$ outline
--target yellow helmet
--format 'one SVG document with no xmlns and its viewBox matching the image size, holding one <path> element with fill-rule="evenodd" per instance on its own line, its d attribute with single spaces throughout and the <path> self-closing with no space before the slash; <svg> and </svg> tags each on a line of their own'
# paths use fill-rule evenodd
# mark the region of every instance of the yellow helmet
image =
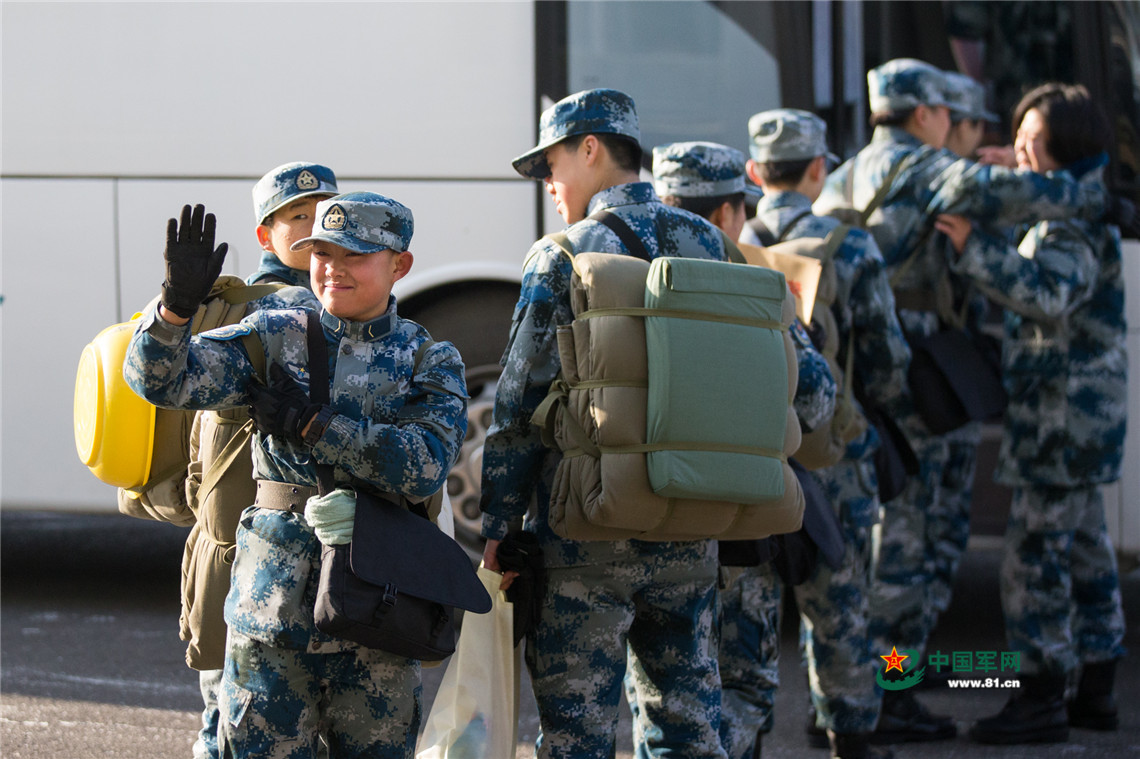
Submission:
<svg viewBox="0 0 1140 759">
<path fill-rule="evenodd" d="M 113 325 L 103 330 L 84 349 L 80 358 L 75 387 L 73 419 L 76 447 L 80 459 L 101 481 L 130 490 L 137 489 L 148 481 L 152 462 L 156 407 L 137 395 L 125 382 L 122 371 L 125 354 L 138 322 L 132 321 Z"/>
</svg>

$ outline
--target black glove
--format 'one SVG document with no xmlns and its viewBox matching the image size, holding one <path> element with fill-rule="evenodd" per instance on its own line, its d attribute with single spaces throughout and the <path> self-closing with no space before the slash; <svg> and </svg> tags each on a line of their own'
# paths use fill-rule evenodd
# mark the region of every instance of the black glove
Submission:
<svg viewBox="0 0 1140 759">
<path fill-rule="evenodd" d="M 528 632 L 533 629 L 537 621 L 545 590 L 545 576 L 543 554 L 535 534 L 523 531 L 510 532 L 499 544 L 496 555 L 502 571 L 514 571 L 519 573 L 506 592 L 508 600 L 514 605 L 513 625 L 514 642 L 516 646 Z"/>
<path fill-rule="evenodd" d="M 207 296 L 220 273 L 228 247 L 227 243 L 221 243 L 215 250 L 214 245 L 216 221 L 214 215 L 205 213 L 204 205 L 195 205 L 192 213 L 189 204 L 182 208 L 180 223 L 174 219 L 168 219 L 166 248 L 164 254 L 166 264 L 165 279 L 162 288 L 161 303 L 166 309 L 183 318 L 192 319 L 199 306 Z"/>
<path fill-rule="evenodd" d="M 1129 238 L 1140 238 L 1140 215 L 1137 211 L 1136 204 L 1128 198 L 1115 194 L 1110 194 L 1108 200 L 1104 219 L 1105 223 L 1115 225 L 1119 227 L 1122 237 Z"/>
<path fill-rule="evenodd" d="M 256 427 L 262 434 L 286 439 L 296 443 L 303 443 L 302 430 L 324 408 L 324 404 L 312 403 L 305 391 L 275 362 L 269 369 L 269 387 L 264 386 L 259 382 L 251 381 L 247 389 L 251 396 L 248 412 Z"/>
</svg>

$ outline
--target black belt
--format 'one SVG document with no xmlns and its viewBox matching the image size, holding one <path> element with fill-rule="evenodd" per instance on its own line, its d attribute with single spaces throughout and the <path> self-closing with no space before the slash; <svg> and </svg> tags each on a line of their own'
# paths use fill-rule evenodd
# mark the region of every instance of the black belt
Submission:
<svg viewBox="0 0 1140 759">
<path fill-rule="evenodd" d="M 303 513 L 306 501 L 318 492 L 316 488 L 280 482 L 256 479 L 257 491 L 254 506 L 263 508 L 288 511 L 296 513 Z"/>
</svg>

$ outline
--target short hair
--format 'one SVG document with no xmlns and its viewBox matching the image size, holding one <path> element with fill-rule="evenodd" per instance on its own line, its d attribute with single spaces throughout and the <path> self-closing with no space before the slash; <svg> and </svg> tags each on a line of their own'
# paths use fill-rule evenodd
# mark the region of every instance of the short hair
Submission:
<svg viewBox="0 0 1140 759">
<path fill-rule="evenodd" d="M 638 142 L 626 136 L 612 133 L 588 133 L 594 135 L 606 148 L 619 168 L 625 171 L 640 172 L 643 150 Z M 579 134 L 566 137 L 562 142 L 568 149 L 576 151 L 587 134 Z"/>
<path fill-rule="evenodd" d="M 804 175 L 811 164 L 818 157 L 780 161 L 775 161 L 756 164 L 758 174 L 765 184 L 782 185 L 796 185 L 803 179 Z"/>
<path fill-rule="evenodd" d="M 737 192 L 724 195 L 710 196 L 684 196 L 670 195 L 664 196 L 661 200 L 668 205 L 683 209 L 707 219 L 711 216 L 713 212 L 726 202 L 743 209 L 745 205 L 745 192 Z"/>
<path fill-rule="evenodd" d="M 909 109 L 874 113 L 869 117 L 869 122 L 872 127 L 883 126 L 903 127 L 914 111 L 916 109 Z"/>
<path fill-rule="evenodd" d="M 1081 159 L 1091 157 L 1106 151 L 1111 143 L 1111 134 L 1107 120 L 1101 107 L 1093 101 L 1087 89 L 1082 85 L 1072 85 L 1053 82 L 1041 85 L 1024 95 L 1015 108 L 1013 115 L 1013 130 L 1014 138 L 1027 112 L 1034 109 L 1039 112 L 1047 130 L 1045 148 L 1059 165 L 1065 166 Z"/>
</svg>

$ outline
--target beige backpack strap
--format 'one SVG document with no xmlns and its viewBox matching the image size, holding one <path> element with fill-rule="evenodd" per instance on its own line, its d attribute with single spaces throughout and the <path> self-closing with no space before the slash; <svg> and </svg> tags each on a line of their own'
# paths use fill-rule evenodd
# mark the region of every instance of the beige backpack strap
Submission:
<svg viewBox="0 0 1140 759">
<path fill-rule="evenodd" d="M 741 264 L 747 264 L 746 260 L 736 243 L 721 231 L 721 235 L 727 256 L 728 261 Z"/>
<path fill-rule="evenodd" d="M 267 283 L 228 288 L 217 295 L 228 304 L 233 305 L 248 303 L 274 293 L 290 285 L 280 282 Z"/>
<path fill-rule="evenodd" d="M 204 473 L 198 490 L 194 499 L 200 504 L 204 503 L 210 494 L 225 474 L 241 455 L 250 456 L 249 448 L 254 426 L 252 420 L 246 420 L 228 441 L 224 447 L 212 461 L 208 470 Z"/>
</svg>

